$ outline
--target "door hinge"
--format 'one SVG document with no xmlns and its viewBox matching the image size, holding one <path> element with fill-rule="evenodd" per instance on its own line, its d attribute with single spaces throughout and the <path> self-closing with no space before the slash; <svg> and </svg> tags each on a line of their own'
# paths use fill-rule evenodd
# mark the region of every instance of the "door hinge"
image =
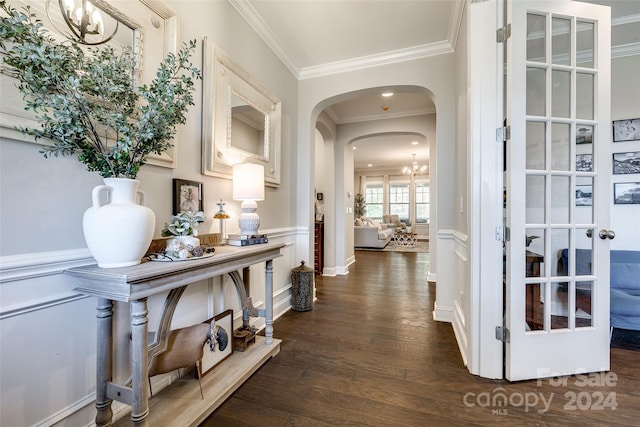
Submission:
<svg viewBox="0 0 640 427">
<path fill-rule="evenodd" d="M 500 127 L 496 129 L 496 138 L 497 142 L 505 142 L 510 139 L 510 126 L 503 126 L 505 127 Z"/>
<path fill-rule="evenodd" d="M 497 42 L 500 43 L 506 42 L 507 40 L 511 35 L 511 24 L 507 24 L 506 26 L 498 29 L 497 32 Z"/>
<path fill-rule="evenodd" d="M 505 226 L 499 226 L 497 227 L 496 228 L 496 232 L 495 236 L 497 241 L 505 242 L 509 241 L 510 236 L 509 233 L 509 228 Z"/>
<path fill-rule="evenodd" d="M 496 326 L 495 331 L 495 336 L 498 341 L 509 343 L 510 341 L 510 333 L 508 328 L 501 326 Z"/>
</svg>

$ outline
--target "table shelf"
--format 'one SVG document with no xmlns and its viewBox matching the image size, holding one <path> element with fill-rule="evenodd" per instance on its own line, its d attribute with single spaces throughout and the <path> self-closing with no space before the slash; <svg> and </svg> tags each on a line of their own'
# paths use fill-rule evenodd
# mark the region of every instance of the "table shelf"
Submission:
<svg viewBox="0 0 640 427">
<path fill-rule="evenodd" d="M 204 399 L 201 398 L 198 380 L 194 377 L 188 374 L 177 380 L 162 390 L 156 393 L 149 401 L 150 414 L 147 419 L 150 426 L 182 427 L 199 425 L 257 370 L 272 357 L 279 353 L 281 340 L 274 338 L 272 344 L 266 345 L 264 336 L 256 336 L 256 343 L 244 352 L 235 352 L 201 379 Z M 114 427 L 127 427 L 132 425 L 129 415 L 131 409 L 125 406 L 126 410 L 118 414 L 119 420 L 114 423 Z"/>
</svg>

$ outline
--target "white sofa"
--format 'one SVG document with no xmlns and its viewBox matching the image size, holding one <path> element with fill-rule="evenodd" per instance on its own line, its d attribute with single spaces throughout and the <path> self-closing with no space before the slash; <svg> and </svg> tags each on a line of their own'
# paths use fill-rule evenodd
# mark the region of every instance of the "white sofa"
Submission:
<svg viewBox="0 0 640 427">
<path fill-rule="evenodd" d="M 385 224 L 381 224 L 376 221 L 358 219 L 361 221 L 356 220 L 356 224 L 363 224 L 354 226 L 354 247 L 359 248 L 375 248 L 382 249 L 390 242 L 394 235 L 395 227 L 389 227 Z"/>
</svg>

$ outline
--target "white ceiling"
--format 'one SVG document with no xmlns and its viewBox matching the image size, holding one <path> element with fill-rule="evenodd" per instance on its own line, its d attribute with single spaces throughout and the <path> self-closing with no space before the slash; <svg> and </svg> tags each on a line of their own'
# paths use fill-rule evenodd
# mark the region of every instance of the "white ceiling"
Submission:
<svg viewBox="0 0 640 427">
<path fill-rule="evenodd" d="M 398 61 L 454 51 L 465 0 L 228 0 L 273 50 L 296 77 L 304 79 Z M 435 107 L 425 95 L 412 94 L 396 94 L 391 98 L 367 96 L 333 105 L 326 110 L 337 124 L 375 120 L 383 118 L 434 113 Z M 418 151 L 408 143 L 416 139 L 415 135 L 409 134 L 373 138 L 356 142 L 355 169 L 366 168 L 366 164 L 372 163 L 377 167 L 397 167 L 411 162 L 411 153 L 417 153 L 419 163 L 428 162 L 428 141 L 420 140 Z M 640 49 L 640 0 L 593 0 L 588 2 L 612 6 L 612 43 L 623 54 L 631 49 L 637 54 Z"/>
</svg>

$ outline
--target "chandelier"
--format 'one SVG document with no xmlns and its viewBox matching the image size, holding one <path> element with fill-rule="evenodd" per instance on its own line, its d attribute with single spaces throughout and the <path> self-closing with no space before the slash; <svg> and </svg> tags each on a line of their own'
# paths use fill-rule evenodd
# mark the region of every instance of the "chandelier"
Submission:
<svg viewBox="0 0 640 427">
<path fill-rule="evenodd" d="M 50 4 L 51 0 L 47 0 L 46 5 L 46 12 L 49 19 L 59 32 L 66 35 L 70 39 L 85 45 L 98 45 L 103 44 L 111 40 L 115 35 L 118 29 L 118 21 L 115 19 L 115 27 L 111 35 L 105 37 L 104 30 L 105 32 L 104 23 L 100 10 L 87 0 L 58 0 L 58 2 L 61 14 L 70 32 L 66 32 L 57 27 L 54 20 L 50 17 Z M 75 1 L 78 1 L 78 6 Z"/>
<path fill-rule="evenodd" d="M 412 154 L 413 158 L 412 165 L 410 166 L 405 166 L 403 169 L 403 174 L 406 175 L 412 175 L 414 176 L 418 174 L 423 174 L 428 170 L 428 166 L 424 165 L 420 166 L 416 160 L 416 154 Z"/>
</svg>

